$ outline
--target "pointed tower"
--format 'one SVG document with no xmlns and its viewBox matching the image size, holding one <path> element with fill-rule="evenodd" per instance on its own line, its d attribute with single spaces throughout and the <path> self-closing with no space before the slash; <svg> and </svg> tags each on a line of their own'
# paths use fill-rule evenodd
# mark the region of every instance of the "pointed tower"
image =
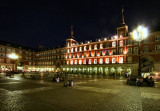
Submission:
<svg viewBox="0 0 160 111">
<path fill-rule="evenodd" d="M 128 36 L 128 27 L 125 23 L 124 18 L 124 9 L 122 7 L 122 14 L 121 23 L 119 27 L 117 27 L 117 32 L 118 38 L 124 37 Z"/>
<path fill-rule="evenodd" d="M 73 39 L 74 39 L 73 32 L 73 25 L 71 25 L 71 34 L 70 38 Z"/>
<path fill-rule="evenodd" d="M 73 31 L 73 25 L 71 25 L 71 34 L 69 38 L 70 39 L 66 39 L 66 46 L 68 47 L 76 45 L 77 41 L 76 43 L 76 40 L 74 40 Z"/>
</svg>

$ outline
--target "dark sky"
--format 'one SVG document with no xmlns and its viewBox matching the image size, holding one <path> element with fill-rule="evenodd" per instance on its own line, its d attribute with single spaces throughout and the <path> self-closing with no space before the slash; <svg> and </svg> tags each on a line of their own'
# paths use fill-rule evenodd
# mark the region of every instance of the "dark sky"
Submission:
<svg viewBox="0 0 160 111">
<path fill-rule="evenodd" d="M 74 27 L 74 37 L 78 42 L 88 40 L 94 40 L 98 38 L 108 37 L 116 34 L 116 28 L 121 22 L 121 8 L 123 5 L 125 12 L 125 23 L 129 26 L 130 32 L 134 28 L 139 24 L 143 24 L 151 28 L 155 27 L 160 26 L 160 0 L 95 0 L 36 0 L 20 0 L 19 2 L 15 0 L 1 0 L 0 5 L 0 39 L 11 42 L 34 48 L 38 48 L 38 45 L 43 45 L 46 47 L 50 47 L 54 46 L 65 45 L 65 39 L 69 38 L 70 34 L 70 27 L 72 23 Z"/>
</svg>

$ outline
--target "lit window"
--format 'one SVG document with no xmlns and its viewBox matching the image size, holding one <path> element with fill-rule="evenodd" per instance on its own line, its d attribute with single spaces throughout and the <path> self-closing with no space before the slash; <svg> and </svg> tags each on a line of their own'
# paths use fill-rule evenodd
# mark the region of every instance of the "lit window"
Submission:
<svg viewBox="0 0 160 111">
<path fill-rule="evenodd" d="M 106 58 L 106 63 L 109 64 L 109 58 Z"/>
<path fill-rule="evenodd" d="M 75 49 L 75 52 L 77 52 L 77 46 Z"/>
<path fill-rule="evenodd" d="M 71 59 L 70 64 L 73 65 L 73 60 L 72 61 Z"/>
<path fill-rule="evenodd" d="M 71 52 L 73 52 L 73 48 L 71 48 Z"/>
<path fill-rule="evenodd" d="M 119 63 L 123 63 L 123 57 L 119 57 Z"/>
<path fill-rule="evenodd" d="M 82 47 L 79 47 L 79 51 L 82 51 Z"/>
<path fill-rule="evenodd" d="M 123 46 L 123 40 L 120 41 L 120 46 Z"/>
<path fill-rule="evenodd" d="M 112 47 L 116 47 L 116 42 L 112 42 Z"/>
<path fill-rule="evenodd" d="M 116 63 L 116 58 L 112 58 L 112 63 Z"/>
<path fill-rule="evenodd" d="M 77 60 L 75 60 L 75 64 L 77 64 Z"/>
<path fill-rule="evenodd" d="M 100 59 L 99 63 L 102 64 L 103 64 L 103 58 L 100 58 Z"/>
<path fill-rule="evenodd" d="M 82 60 L 79 60 L 79 64 L 82 64 Z"/>
<path fill-rule="evenodd" d="M 92 50 L 92 48 L 90 44 L 89 46 L 89 50 Z"/>
<path fill-rule="evenodd" d="M 86 46 L 84 46 L 84 51 L 86 51 Z"/>
<path fill-rule="evenodd" d="M 94 59 L 94 64 L 97 64 L 97 59 Z"/>
<path fill-rule="evenodd" d="M 104 48 L 103 47 L 103 44 L 100 44 L 100 49 Z"/>
<path fill-rule="evenodd" d="M 89 64 L 92 64 L 92 60 L 90 58 L 89 60 Z"/>
<path fill-rule="evenodd" d="M 67 65 L 69 65 L 69 61 L 67 61 Z"/>
<path fill-rule="evenodd" d="M 95 51 L 97 48 L 97 44 L 95 44 L 94 47 Z"/>
<path fill-rule="evenodd" d="M 86 64 L 86 59 L 84 59 L 83 62 L 83 64 Z"/>
<path fill-rule="evenodd" d="M 69 54 L 69 49 L 67 51 Z"/>
</svg>

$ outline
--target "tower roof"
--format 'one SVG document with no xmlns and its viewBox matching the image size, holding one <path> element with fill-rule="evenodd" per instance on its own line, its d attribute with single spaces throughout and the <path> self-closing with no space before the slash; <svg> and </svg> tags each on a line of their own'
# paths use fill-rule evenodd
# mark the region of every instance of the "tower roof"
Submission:
<svg viewBox="0 0 160 111">
<path fill-rule="evenodd" d="M 73 25 L 71 25 L 71 33 L 70 38 L 73 39 L 74 39 L 73 32 Z"/>
<path fill-rule="evenodd" d="M 120 27 L 125 26 L 126 26 L 124 18 L 124 8 L 122 6 L 122 14 Z"/>
</svg>

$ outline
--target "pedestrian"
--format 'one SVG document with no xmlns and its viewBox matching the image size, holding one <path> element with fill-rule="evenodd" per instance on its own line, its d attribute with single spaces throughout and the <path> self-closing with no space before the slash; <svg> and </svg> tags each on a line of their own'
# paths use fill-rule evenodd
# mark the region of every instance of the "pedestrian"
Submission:
<svg viewBox="0 0 160 111">
<path fill-rule="evenodd" d="M 139 81 L 140 81 L 140 86 L 142 86 L 143 82 L 143 78 L 141 77 Z"/>
<path fill-rule="evenodd" d="M 73 80 L 71 80 L 71 86 L 74 86 Z"/>
<path fill-rule="evenodd" d="M 25 77 L 25 71 L 22 72 L 22 77 L 26 78 Z"/>
<path fill-rule="evenodd" d="M 72 81 L 68 80 L 68 86 L 71 86 L 71 82 Z"/>
</svg>

